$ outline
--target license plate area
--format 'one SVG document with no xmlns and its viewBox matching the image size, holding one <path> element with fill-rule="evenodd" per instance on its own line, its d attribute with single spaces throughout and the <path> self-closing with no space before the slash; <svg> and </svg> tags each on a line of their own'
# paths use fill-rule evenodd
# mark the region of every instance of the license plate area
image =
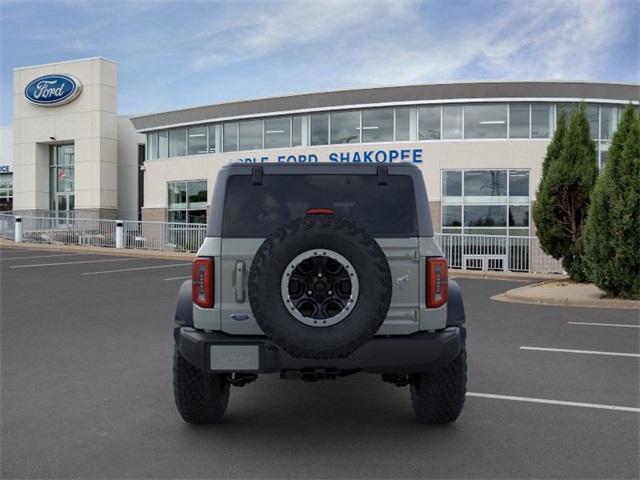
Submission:
<svg viewBox="0 0 640 480">
<path fill-rule="evenodd" d="M 226 372 L 251 372 L 259 370 L 260 360 L 260 349 L 258 345 L 210 345 L 209 349 L 209 366 L 211 371 Z"/>
</svg>

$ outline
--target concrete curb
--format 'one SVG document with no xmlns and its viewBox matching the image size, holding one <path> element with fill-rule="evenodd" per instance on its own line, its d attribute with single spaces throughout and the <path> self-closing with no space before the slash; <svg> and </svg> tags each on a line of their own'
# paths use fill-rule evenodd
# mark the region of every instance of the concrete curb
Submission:
<svg viewBox="0 0 640 480">
<path fill-rule="evenodd" d="M 23 243 L 16 243 L 12 241 L 4 239 L 0 239 L 0 247 L 19 249 L 28 249 L 44 251 L 60 251 L 82 253 L 90 253 L 106 255 L 138 257 L 144 258 L 185 259 L 191 260 L 195 257 L 195 253 L 189 252 L 164 252 L 151 250 L 129 249 L 125 248 L 121 249 L 117 249 L 109 247 L 97 247 L 70 245 Z"/>
<path fill-rule="evenodd" d="M 527 273 L 525 272 L 511 272 L 481 271 L 457 270 L 449 269 L 449 278 L 471 278 L 493 280 L 501 280 L 527 282 L 532 281 L 551 281 L 564 280 L 568 278 L 566 275 L 558 274 Z"/>
<path fill-rule="evenodd" d="M 549 283 L 555 282 L 543 282 L 535 284 L 516 288 L 503 293 L 492 296 L 492 300 L 514 303 L 533 304 L 538 305 L 592 308 L 634 309 L 640 310 L 640 301 L 608 298 L 601 298 L 597 295 L 604 294 L 592 285 L 578 286 L 574 285 L 549 287 Z"/>
</svg>

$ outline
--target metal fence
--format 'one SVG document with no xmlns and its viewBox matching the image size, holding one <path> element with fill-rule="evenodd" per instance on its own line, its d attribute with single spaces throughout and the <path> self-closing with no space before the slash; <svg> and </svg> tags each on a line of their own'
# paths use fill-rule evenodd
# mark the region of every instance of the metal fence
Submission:
<svg viewBox="0 0 640 480">
<path fill-rule="evenodd" d="M 89 246 L 116 247 L 116 220 L 56 218 L 52 217 L 22 217 L 22 236 L 24 242 Z"/>
<path fill-rule="evenodd" d="M 15 237 L 15 216 L 9 213 L 0 213 L 0 238 L 3 238 L 13 240 Z"/>
<path fill-rule="evenodd" d="M 200 246 L 203 242 L 206 235 L 206 225 L 199 224 L 157 222 L 128 221 L 124 221 L 124 246 L 130 248 L 136 248 L 166 251 L 197 251 Z"/>
<path fill-rule="evenodd" d="M 434 235 L 449 263 L 450 268 L 466 270 L 527 272 L 532 273 L 562 273 L 562 263 L 547 255 L 541 250 L 538 237 L 513 237 L 486 235 L 437 234 Z M 22 240 L 28 242 L 108 247 L 117 247 L 117 220 L 111 220 L 48 217 L 22 217 Z M 197 251 L 206 236 L 206 224 L 130 221 L 122 221 L 121 247 L 165 251 Z M 3 213 L 0 216 L 0 237 L 14 240 L 15 230 L 15 215 Z"/>
<path fill-rule="evenodd" d="M 157 222 L 123 221 L 95 219 L 84 219 L 52 216 L 36 217 L 21 216 L 23 242 L 107 247 L 116 247 L 118 223 L 122 225 L 121 247 L 166 251 L 197 251 L 206 236 L 206 225 L 200 224 Z M 0 236 L 11 240 L 15 239 L 15 216 L 10 214 L 0 214 Z"/>
<path fill-rule="evenodd" d="M 514 237 L 487 235 L 435 234 L 436 239 L 449 263 L 450 268 L 466 270 L 495 271 L 509 271 L 535 273 L 562 273 L 563 269 L 560 261 L 554 259 L 541 251 L 538 237 Z"/>
</svg>

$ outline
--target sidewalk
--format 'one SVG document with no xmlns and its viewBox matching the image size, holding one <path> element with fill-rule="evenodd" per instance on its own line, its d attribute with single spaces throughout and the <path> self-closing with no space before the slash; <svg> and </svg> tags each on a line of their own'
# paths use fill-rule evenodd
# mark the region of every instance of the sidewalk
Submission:
<svg viewBox="0 0 640 480">
<path fill-rule="evenodd" d="M 547 305 L 605 308 L 640 309 L 640 301 L 606 298 L 604 292 L 591 284 L 576 283 L 566 280 L 557 280 L 544 282 L 517 288 L 508 291 L 491 297 L 494 300 L 510 302 Z"/>
<path fill-rule="evenodd" d="M 195 256 L 195 252 L 177 252 L 137 249 L 130 249 L 126 248 L 118 249 L 110 247 L 81 246 L 75 245 L 26 243 L 25 242 L 17 243 L 4 239 L 0 239 L 0 247 L 9 248 L 63 251 L 82 253 L 90 253 L 106 255 L 127 256 L 136 257 L 159 258 L 176 259 L 174 258 L 187 259 L 193 259 Z"/>
</svg>

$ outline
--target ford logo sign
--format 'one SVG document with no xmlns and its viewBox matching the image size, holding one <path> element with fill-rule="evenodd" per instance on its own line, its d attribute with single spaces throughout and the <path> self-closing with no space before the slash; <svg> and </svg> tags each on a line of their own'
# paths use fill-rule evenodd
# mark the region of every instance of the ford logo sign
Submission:
<svg viewBox="0 0 640 480">
<path fill-rule="evenodd" d="M 24 93 L 27 100 L 34 104 L 44 106 L 56 106 L 68 103 L 74 100 L 80 94 L 82 87 L 81 83 L 74 77 L 67 75 L 47 75 L 32 80 L 26 87 Z"/>
</svg>

